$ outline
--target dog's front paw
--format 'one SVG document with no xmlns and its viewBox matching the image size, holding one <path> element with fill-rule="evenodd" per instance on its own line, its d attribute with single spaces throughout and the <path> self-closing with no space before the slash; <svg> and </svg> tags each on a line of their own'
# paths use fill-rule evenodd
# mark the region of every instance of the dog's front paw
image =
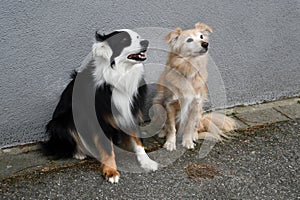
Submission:
<svg viewBox="0 0 300 200">
<path fill-rule="evenodd" d="M 165 150 L 171 151 L 176 150 L 176 141 L 172 141 L 168 140 L 170 141 L 166 141 L 163 147 L 167 149 Z"/>
<path fill-rule="evenodd" d="M 104 164 L 102 164 L 101 169 L 102 174 L 104 175 L 105 179 L 111 183 L 118 183 L 120 175 L 118 171 L 115 169 L 108 166 Z"/>
<path fill-rule="evenodd" d="M 142 154 L 144 155 L 140 155 L 138 156 L 138 160 L 140 163 L 141 167 L 147 171 L 156 171 L 158 168 L 158 163 L 150 159 L 147 154 Z"/>
<path fill-rule="evenodd" d="M 156 171 L 158 168 L 158 163 L 150 159 L 149 159 L 147 163 L 144 163 L 140 166 L 147 171 Z"/>
<path fill-rule="evenodd" d="M 188 149 L 194 149 L 195 144 L 194 143 L 192 139 L 190 140 L 184 139 L 182 142 L 183 147 L 186 147 Z"/>
</svg>

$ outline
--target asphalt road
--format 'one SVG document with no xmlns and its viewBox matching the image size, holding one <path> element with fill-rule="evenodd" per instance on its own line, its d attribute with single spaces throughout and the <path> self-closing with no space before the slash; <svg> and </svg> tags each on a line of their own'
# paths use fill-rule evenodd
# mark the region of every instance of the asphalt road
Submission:
<svg viewBox="0 0 300 200">
<path fill-rule="evenodd" d="M 47 172 L 38 172 L 1 181 L 0 199 L 125 199 L 300 199 L 300 119 L 295 121 L 283 122 L 239 132 L 239 136 L 228 142 L 217 144 L 204 159 L 198 157 L 201 144 L 198 144 L 196 149 L 192 151 L 185 151 L 183 155 L 172 164 L 155 172 L 147 173 L 137 173 L 121 172 L 120 183 L 113 185 L 103 180 L 98 170 L 98 164 L 92 160 L 71 168 L 60 169 Z"/>
</svg>

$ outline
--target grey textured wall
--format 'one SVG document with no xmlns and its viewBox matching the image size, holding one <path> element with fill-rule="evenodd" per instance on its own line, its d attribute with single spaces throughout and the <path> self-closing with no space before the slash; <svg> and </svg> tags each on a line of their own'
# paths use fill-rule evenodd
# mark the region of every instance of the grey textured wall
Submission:
<svg viewBox="0 0 300 200">
<path fill-rule="evenodd" d="M 180 26 L 184 28 L 190 28 L 198 21 L 207 23 L 215 29 L 211 39 L 211 49 L 210 54 L 221 74 L 226 88 L 227 106 L 253 103 L 300 95 L 300 22 L 300 0 L 239 1 L 225 0 L 220 1 L 202 0 L 194 0 L 188 1 L 180 0 L 168 2 L 151 0 L 137 1 L 125 1 L 85 0 L 61 1 L 57 0 L 49 1 L 32 1 L 28 0 L 10 1 L 1 0 L 0 13 L 0 49 L 1 83 L 0 142 L 0 147 L 10 146 L 38 141 L 45 139 L 44 126 L 50 118 L 58 100 L 59 95 L 68 81 L 68 77 L 71 70 L 79 66 L 81 62 L 89 52 L 93 41 L 94 31 L 98 29 L 105 31 L 121 28 L 155 27 L 174 28 Z M 156 80 L 160 69 L 147 68 L 148 78 Z M 163 59 L 158 53 L 151 58 Z M 163 35 L 156 35 L 157 39 L 162 39 Z"/>
</svg>

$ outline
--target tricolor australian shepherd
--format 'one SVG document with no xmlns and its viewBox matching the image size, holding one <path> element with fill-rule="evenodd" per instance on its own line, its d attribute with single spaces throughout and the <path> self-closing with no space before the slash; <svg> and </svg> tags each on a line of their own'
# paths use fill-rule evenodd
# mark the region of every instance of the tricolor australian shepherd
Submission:
<svg viewBox="0 0 300 200">
<path fill-rule="evenodd" d="M 80 159 L 90 156 L 97 158 L 101 161 L 101 172 L 110 183 L 117 183 L 119 179 L 119 173 L 115 162 L 114 145 L 124 148 L 136 153 L 137 159 L 143 168 L 147 170 L 157 170 L 158 165 L 155 161 L 151 160 L 145 152 L 139 137 L 139 133 L 138 124 L 141 119 L 141 112 L 146 96 L 146 86 L 143 78 L 144 70 L 142 62 L 146 59 L 146 52 L 149 42 L 141 38 L 136 32 L 127 29 L 117 30 L 107 35 L 103 35 L 96 32 L 96 41 L 93 45 L 92 52 L 92 59 L 80 70 L 73 73 L 71 77 L 72 79 L 63 92 L 51 120 L 46 127 L 46 131 L 51 139 L 43 144 L 46 155 L 58 157 L 74 157 Z M 94 117 L 94 112 L 96 121 L 93 121 Z"/>
</svg>

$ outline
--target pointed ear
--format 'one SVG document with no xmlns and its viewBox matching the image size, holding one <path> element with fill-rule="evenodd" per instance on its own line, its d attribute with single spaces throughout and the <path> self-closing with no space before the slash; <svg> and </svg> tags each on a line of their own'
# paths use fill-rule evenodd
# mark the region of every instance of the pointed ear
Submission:
<svg viewBox="0 0 300 200">
<path fill-rule="evenodd" d="M 197 23 L 196 25 L 195 23 L 195 28 L 200 30 L 203 31 L 207 31 L 208 33 L 212 33 L 213 32 L 212 28 L 205 24 L 201 23 Z"/>
<path fill-rule="evenodd" d="M 168 43 L 172 43 L 170 42 L 177 40 L 178 37 L 182 32 L 181 28 L 178 28 L 172 31 L 165 37 L 165 41 Z"/>
<path fill-rule="evenodd" d="M 95 37 L 96 41 L 101 42 L 103 42 L 106 38 L 104 34 L 102 35 L 98 33 L 98 31 L 95 32 Z"/>
</svg>

